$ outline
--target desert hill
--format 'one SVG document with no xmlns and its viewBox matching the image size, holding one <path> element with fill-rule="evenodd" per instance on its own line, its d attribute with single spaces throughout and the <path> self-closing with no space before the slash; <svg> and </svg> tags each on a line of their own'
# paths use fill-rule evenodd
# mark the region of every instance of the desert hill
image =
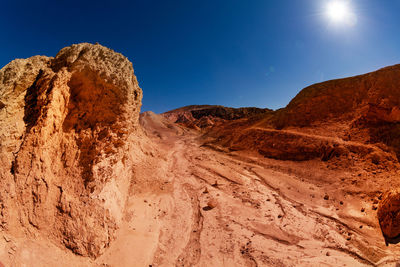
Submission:
<svg viewBox="0 0 400 267">
<path fill-rule="evenodd" d="M 14 60 L 0 70 L 0 260 L 6 266 L 344 266 L 394 266 L 400 257 L 398 245 L 394 244 L 400 231 L 397 217 L 399 194 L 394 191 L 386 195 L 390 189 L 400 188 L 398 155 L 400 142 L 397 136 L 399 97 L 397 89 L 399 84 L 398 66 L 389 67 L 369 74 L 313 85 L 301 91 L 285 108 L 278 110 L 199 105 L 180 108 L 160 115 L 150 112 L 139 114 L 142 96 L 131 62 L 124 56 L 98 44 L 83 43 L 64 48 L 54 58 L 42 56 Z"/>
<path fill-rule="evenodd" d="M 400 149 L 400 133 L 399 129 L 400 115 L 400 93 L 398 89 L 400 85 L 400 64 L 382 69 L 375 72 L 343 79 L 329 81 L 313 85 L 301 90 L 297 96 L 284 108 L 274 111 L 266 109 L 259 109 L 260 113 L 249 112 L 242 116 L 234 116 L 234 109 L 223 107 L 218 107 L 228 113 L 229 119 L 220 120 L 221 116 L 208 112 L 198 113 L 199 106 L 191 106 L 167 112 L 163 114 L 166 118 L 189 127 L 196 125 L 203 125 L 205 119 L 209 121 L 207 135 L 212 137 L 213 141 L 234 150 L 247 149 L 255 150 L 264 155 L 273 158 L 295 160 L 305 160 L 317 157 L 325 159 L 333 156 L 346 155 L 353 152 L 360 155 L 373 154 L 373 161 L 379 161 L 381 157 L 396 162 Z M 198 114 L 189 120 L 181 119 L 182 114 L 189 118 L 191 113 Z M 211 107 L 203 106 L 204 110 L 209 111 Z M 212 128 L 216 122 L 219 122 L 216 127 Z"/>
<path fill-rule="evenodd" d="M 173 122 L 182 124 L 186 127 L 193 128 L 198 130 L 200 129 L 209 128 L 217 124 L 219 125 L 227 121 L 236 120 L 242 118 L 246 118 L 258 116 L 263 118 L 274 111 L 266 108 L 264 109 L 251 107 L 239 108 L 233 108 L 215 105 L 193 105 L 180 108 L 163 113 L 164 117 Z"/>
<path fill-rule="evenodd" d="M 313 85 L 301 90 L 293 100 L 283 109 L 281 109 L 274 120 L 274 123 L 280 128 L 291 126 L 309 126 L 319 122 L 328 121 L 353 121 L 365 116 L 368 121 L 374 121 L 374 120 L 394 123 L 399 122 L 399 111 L 400 91 L 398 90 L 400 82 L 400 65 L 388 67 L 366 74 L 353 77 L 329 81 Z"/>
</svg>

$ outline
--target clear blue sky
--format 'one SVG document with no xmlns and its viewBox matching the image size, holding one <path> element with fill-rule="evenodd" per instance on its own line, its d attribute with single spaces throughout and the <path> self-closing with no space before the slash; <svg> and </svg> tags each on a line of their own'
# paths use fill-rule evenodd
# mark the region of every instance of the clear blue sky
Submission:
<svg viewBox="0 0 400 267">
<path fill-rule="evenodd" d="M 80 42 L 98 42 L 124 54 L 131 60 L 144 94 L 142 111 L 150 110 L 160 112 L 191 104 L 218 104 L 235 107 L 250 106 L 277 108 L 284 107 L 302 88 L 317 82 L 364 73 L 389 65 L 400 63 L 400 0 L 352 0 L 350 4 L 357 21 L 351 24 L 334 24 L 327 18 L 326 11 L 327 0 L 183 0 L 100 1 L 77 1 L 73 0 L 31 1 L 13 1 L 2 1 L 0 9 L 0 65 L 3 66 L 15 58 L 26 58 L 37 54 L 53 56 L 63 47 Z"/>
</svg>

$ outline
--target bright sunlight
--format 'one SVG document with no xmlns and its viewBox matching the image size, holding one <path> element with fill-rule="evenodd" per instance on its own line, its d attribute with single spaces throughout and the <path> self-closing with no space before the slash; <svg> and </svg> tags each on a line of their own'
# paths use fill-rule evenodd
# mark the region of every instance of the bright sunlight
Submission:
<svg viewBox="0 0 400 267">
<path fill-rule="evenodd" d="M 352 9 L 351 5 L 350 5 L 349 1 L 343 0 L 332 0 L 327 3 L 326 8 L 326 14 L 330 21 L 335 24 L 346 24 L 344 25 L 354 26 L 356 23 L 356 16 Z"/>
</svg>

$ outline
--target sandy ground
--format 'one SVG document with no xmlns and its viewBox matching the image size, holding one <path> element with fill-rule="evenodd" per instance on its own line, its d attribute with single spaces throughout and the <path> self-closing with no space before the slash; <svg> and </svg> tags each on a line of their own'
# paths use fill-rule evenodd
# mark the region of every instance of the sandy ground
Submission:
<svg viewBox="0 0 400 267">
<path fill-rule="evenodd" d="M 124 223 L 118 231 L 117 237 L 105 253 L 94 261 L 77 256 L 56 246 L 44 245 L 33 250 L 35 246 L 18 239 L 0 241 L 0 246 L 3 250 L 0 259 L 18 266 L 260 266 L 395 266 L 400 254 L 398 245 L 386 246 L 377 222 L 375 209 L 382 185 L 378 180 L 389 173 L 375 173 L 376 179 L 367 171 L 338 170 L 328 162 L 315 161 L 297 162 L 273 160 L 242 152 L 228 152 L 223 149 L 203 147 L 197 132 L 187 130 L 172 124 L 152 113 L 145 113 L 140 120 L 146 133 L 157 149 L 150 152 L 146 160 L 138 163 L 130 188 L 130 195 L 124 213 Z M 14 251 L 14 262 L 8 261 L 10 252 Z M 51 251 L 52 257 L 42 258 Z M 24 246 L 31 249 L 24 250 Z"/>
<path fill-rule="evenodd" d="M 276 161 L 238 152 L 230 153 L 201 146 L 196 132 L 179 129 L 153 114 L 145 114 L 141 122 L 151 139 L 156 143 L 164 160 L 156 160 L 140 170 L 137 175 L 145 179 L 134 186 L 126 213 L 126 226 L 121 229 L 119 238 L 97 262 L 118 266 L 303 266 L 341 266 L 384 265 L 393 266 L 400 255 L 395 246 L 386 247 L 377 222 L 374 207 L 380 192 L 361 189 L 365 187 L 377 188 L 367 182 L 368 174 L 338 171 L 327 163 L 313 161 L 300 163 Z"/>
</svg>

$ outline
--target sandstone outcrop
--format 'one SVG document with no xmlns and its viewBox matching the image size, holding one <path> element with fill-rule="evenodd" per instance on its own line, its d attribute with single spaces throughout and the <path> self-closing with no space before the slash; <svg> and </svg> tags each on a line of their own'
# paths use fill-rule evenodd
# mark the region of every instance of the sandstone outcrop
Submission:
<svg viewBox="0 0 400 267">
<path fill-rule="evenodd" d="M 78 254 L 95 258 L 102 253 L 112 240 L 121 218 L 130 181 L 133 175 L 132 159 L 135 148 L 133 140 L 138 133 L 138 118 L 141 104 L 142 92 L 134 75 L 132 64 L 122 55 L 102 46 L 85 43 L 64 48 L 54 58 L 38 56 L 27 59 L 16 59 L 0 70 L 0 228 L 16 235 L 34 236 L 38 234 L 48 237 L 56 243 L 61 244 Z"/>
</svg>

